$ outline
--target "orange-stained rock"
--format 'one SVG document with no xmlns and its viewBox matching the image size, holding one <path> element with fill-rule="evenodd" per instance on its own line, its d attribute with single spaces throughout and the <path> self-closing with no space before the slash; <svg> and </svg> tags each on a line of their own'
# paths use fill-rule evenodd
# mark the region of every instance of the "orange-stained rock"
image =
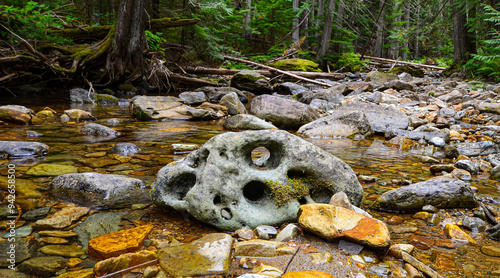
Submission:
<svg viewBox="0 0 500 278">
<path fill-rule="evenodd" d="M 4 108 L 0 108 L 0 120 L 7 122 L 18 124 L 29 124 L 31 119 L 31 117 L 29 114 L 16 110 Z"/>
<path fill-rule="evenodd" d="M 98 277 L 124 270 L 135 266 L 149 262 L 156 263 L 157 257 L 155 253 L 147 250 L 143 250 L 138 252 L 132 253 L 123 254 L 117 257 L 111 258 L 99 262 L 93 267 L 94 273 Z M 132 268 L 128 271 L 120 272 L 120 277 L 133 270 Z"/>
<path fill-rule="evenodd" d="M 64 273 L 56 277 L 59 278 L 91 278 L 95 277 L 92 269 L 82 269 L 82 270 L 71 272 L 72 271 Z"/>
<path fill-rule="evenodd" d="M 334 278 L 336 277 L 328 273 L 319 271 L 298 271 L 296 272 L 288 272 L 280 277 L 284 278 Z"/>
<path fill-rule="evenodd" d="M 342 237 L 360 244 L 366 245 L 372 247 L 385 247 L 389 245 L 390 241 L 390 234 L 386 225 L 381 221 L 351 210 L 326 204 L 315 203 L 301 206 L 298 213 L 298 221 L 300 226 L 311 233 L 315 234 L 327 239 L 333 239 Z"/>
<path fill-rule="evenodd" d="M 154 227 L 150 225 L 145 225 L 134 228 L 106 234 L 93 238 L 89 241 L 88 254 L 101 259 L 105 259 L 118 256 L 123 253 L 134 252 L 138 250 L 142 247 L 144 240 L 148 237 Z"/>
<path fill-rule="evenodd" d="M 449 237 L 453 239 L 465 241 L 467 241 L 473 244 L 477 244 L 475 243 L 477 242 L 466 233 L 460 229 L 457 225 L 450 224 L 446 224 L 445 229 L 445 234 Z"/>
</svg>

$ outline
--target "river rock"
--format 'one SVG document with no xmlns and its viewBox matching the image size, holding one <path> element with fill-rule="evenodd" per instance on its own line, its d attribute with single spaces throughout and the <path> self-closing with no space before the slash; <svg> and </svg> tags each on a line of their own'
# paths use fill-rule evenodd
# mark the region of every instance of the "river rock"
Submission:
<svg viewBox="0 0 500 278">
<path fill-rule="evenodd" d="M 272 88 L 267 78 L 260 74 L 254 71 L 250 70 L 242 70 L 237 73 L 232 77 L 230 82 L 232 87 L 242 90 L 248 91 L 257 94 L 264 94 L 272 92 Z"/>
<path fill-rule="evenodd" d="M 39 230 L 46 229 L 62 229 L 67 227 L 82 216 L 87 214 L 91 210 L 86 207 L 66 207 L 55 213 L 48 218 L 37 220 L 34 224 L 34 228 Z"/>
<path fill-rule="evenodd" d="M 123 230 L 98 236 L 91 239 L 88 244 L 88 254 L 100 259 L 105 259 L 118 256 L 124 253 L 134 252 L 140 249 L 143 245 L 144 241 L 149 235 L 153 229 L 153 226 L 149 225 L 142 226 L 139 226 L 131 229 Z"/>
<path fill-rule="evenodd" d="M 270 123 L 255 116 L 248 114 L 239 114 L 229 118 L 225 121 L 223 125 L 225 129 L 233 131 L 246 130 L 257 130 L 274 129 L 278 129 L 274 125 Z"/>
<path fill-rule="evenodd" d="M 495 166 L 495 167 L 491 169 L 490 174 L 490 179 L 495 180 L 496 180 L 500 181 L 500 165 L 499 165 Z"/>
<path fill-rule="evenodd" d="M 390 131 L 397 129 L 401 129 L 403 130 L 407 128 L 409 124 L 409 117 L 403 112 L 397 109 L 390 107 L 386 107 L 379 105 L 371 103 L 361 102 L 349 102 L 339 107 L 336 111 L 338 113 L 343 112 L 345 113 L 354 111 L 358 111 L 363 112 L 366 116 L 372 129 L 374 132 L 383 134 Z"/>
<path fill-rule="evenodd" d="M 156 260 L 158 258 L 154 252 L 143 250 L 138 252 L 122 254 L 117 257 L 110 258 L 100 261 L 94 266 L 93 270 L 96 277 L 101 277 L 107 274 L 118 272 L 120 271 L 120 275 L 125 275 L 133 270 L 128 268 Z"/>
<path fill-rule="evenodd" d="M 445 227 L 445 234 L 452 239 L 462 241 L 467 241 L 473 244 L 476 244 L 476 241 L 467 234 L 456 225 L 452 224 L 446 224 Z"/>
<path fill-rule="evenodd" d="M 54 276 L 56 272 L 66 267 L 67 259 L 57 256 L 47 256 L 45 257 L 36 257 L 23 262 L 18 266 L 18 270 L 19 270 L 25 273 L 37 276 L 45 277 L 49 277 Z"/>
<path fill-rule="evenodd" d="M 14 230 L 15 232 L 15 237 L 18 238 L 26 237 L 30 235 L 32 235 L 31 234 L 33 230 L 32 226 L 28 225 L 24 225 L 24 226 L 19 227 Z M 7 239 L 10 237 L 10 233 L 8 232 L 7 232 L 2 235 L 2 238 Z"/>
<path fill-rule="evenodd" d="M 319 99 L 313 99 L 310 103 L 309 105 L 313 108 L 317 110 L 320 110 L 326 112 L 332 110 L 333 110 L 339 105 L 334 103 Z"/>
<path fill-rule="evenodd" d="M 44 207 L 42 208 L 34 209 L 26 212 L 22 214 L 22 218 L 29 221 L 32 221 L 40 219 L 47 217 L 46 216 L 49 212 L 51 208 L 49 207 Z"/>
<path fill-rule="evenodd" d="M 293 272 L 288 272 L 282 275 L 281 278 L 336 278 L 333 275 L 325 272 L 319 271 L 297 271 Z"/>
<path fill-rule="evenodd" d="M 118 143 L 112 148 L 112 152 L 123 156 L 131 156 L 141 151 L 141 149 L 137 147 L 134 143 Z"/>
<path fill-rule="evenodd" d="M 37 233 L 41 236 L 58 237 L 64 238 L 77 236 L 78 234 L 72 231 L 68 231 L 52 230 L 46 230 L 44 231 L 40 231 Z"/>
<path fill-rule="evenodd" d="M 250 113 L 260 118 L 268 121 L 280 128 L 297 130 L 301 126 L 319 118 L 319 114 L 311 106 L 295 101 L 269 95 L 263 95 L 253 99 L 251 103 Z"/>
<path fill-rule="evenodd" d="M 313 100 L 318 99 L 326 101 L 334 105 L 339 105 L 344 99 L 343 93 L 344 93 L 346 89 L 346 85 L 337 83 L 331 87 L 327 89 L 319 89 L 312 92 L 304 92 L 294 95 L 294 98 L 298 99 L 300 103 L 301 102 L 306 104 L 310 104 Z"/>
<path fill-rule="evenodd" d="M 291 82 L 285 82 L 277 85 L 274 89 L 278 94 L 289 95 L 294 95 L 299 93 L 310 92 L 312 92 L 310 90 L 305 87 L 295 83 Z"/>
<path fill-rule="evenodd" d="M 326 204 L 307 204 L 300 207 L 298 214 L 298 223 L 303 229 L 326 239 L 332 240 L 340 237 L 352 241 L 356 243 L 373 247 L 387 247 L 390 243 L 390 234 L 386 225 L 381 221 L 342 207 L 338 207 Z"/>
<path fill-rule="evenodd" d="M 393 211 L 415 212 L 421 210 L 424 205 L 432 205 L 438 208 L 472 208 L 478 206 L 474 194 L 470 188 L 468 183 L 452 178 L 435 178 L 429 180 L 391 190 L 381 195 L 374 203 L 374 207 L 382 210 Z"/>
<path fill-rule="evenodd" d="M 26 174 L 34 176 L 57 176 L 63 174 L 74 173 L 78 173 L 78 167 L 70 165 L 54 164 L 38 164 L 27 170 Z"/>
<path fill-rule="evenodd" d="M 58 176 L 54 178 L 50 185 L 50 191 L 51 195 L 57 198 L 82 205 L 91 207 L 108 208 L 117 208 L 128 207 L 133 204 L 138 203 L 146 203 L 150 201 L 148 189 L 143 181 L 136 179 L 118 175 L 94 173 L 67 174 Z"/>
<path fill-rule="evenodd" d="M 181 103 L 178 98 L 167 96 L 138 96 L 131 99 L 131 104 L 134 117 L 140 120 L 191 120 L 206 120 L 217 119 L 218 117 L 215 112 L 201 109 L 192 108 Z"/>
<path fill-rule="evenodd" d="M 91 113 L 88 112 L 83 110 L 77 109 L 70 109 L 64 111 L 64 115 L 61 116 L 61 120 L 62 120 L 62 116 L 66 115 L 68 116 L 70 120 L 79 122 L 77 121 L 93 120 L 94 118 Z"/>
<path fill-rule="evenodd" d="M 228 132 L 216 136 L 207 141 L 204 146 L 188 155 L 182 160 L 170 164 L 160 170 L 154 183 L 151 195 L 155 204 L 161 207 L 168 207 L 183 211 L 189 211 L 196 219 L 227 231 L 233 231 L 245 226 L 252 228 L 262 225 L 276 225 L 280 223 L 295 221 L 300 202 L 296 199 L 289 196 L 277 197 L 277 190 L 289 182 L 288 177 L 298 177 L 297 186 L 308 186 L 310 194 L 304 196 L 306 202 L 328 202 L 334 193 L 344 190 L 352 204 L 360 204 L 363 190 L 351 168 L 345 163 L 331 154 L 304 140 L 285 131 L 277 130 L 263 130 L 259 131 Z M 251 152 L 258 147 L 266 147 L 271 154 L 264 163 L 258 166 L 252 161 Z M 301 178 L 311 180 L 302 183 Z"/>
<path fill-rule="evenodd" d="M 0 267 L 4 267 L 6 268 L 14 263 L 14 259 L 16 265 L 21 262 L 32 257 L 36 256 L 39 245 L 37 240 L 33 238 L 16 238 L 14 251 L 10 248 L 12 243 L 12 242 L 7 239 L 0 239 L 0 250 L 3 250 L 0 254 Z M 11 257 L 12 254 L 14 254 L 14 258 Z M 13 261 L 9 260 L 13 259 Z"/>
<path fill-rule="evenodd" d="M 340 111 L 336 110 L 329 116 L 320 118 L 314 121 L 300 127 L 297 133 L 316 138 L 335 137 L 352 137 L 356 135 L 369 135 L 373 132 L 366 116 L 362 111 L 350 111 L 342 110 Z"/>
<path fill-rule="evenodd" d="M 87 123 L 81 128 L 80 133 L 81 134 L 85 136 L 88 141 L 92 141 L 106 139 L 113 139 L 120 135 L 120 132 L 118 132 L 108 127 L 99 124 L 93 123 Z"/>
<path fill-rule="evenodd" d="M 73 88 L 75 89 L 70 89 L 70 101 L 73 103 L 93 103 L 96 101 L 95 97 L 95 93 L 91 91 L 80 88 Z"/>
<path fill-rule="evenodd" d="M 406 90 L 410 91 L 414 89 L 412 84 L 409 83 L 405 81 L 401 80 L 397 79 L 399 80 L 392 80 L 386 83 L 384 83 L 382 87 L 387 88 L 392 88 L 396 90 Z"/>
<path fill-rule="evenodd" d="M 289 224 L 279 232 L 276 237 L 276 241 L 281 242 L 286 242 L 292 240 L 298 236 L 299 234 L 299 229 L 297 225 L 293 224 Z"/>
<path fill-rule="evenodd" d="M 15 269 L 11 269 L 5 268 L 7 269 L 0 269 L 0 277 L 5 278 L 31 278 L 32 276 L 21 272 Z M 266 278 L 268 277 L 264 277 L 262 278 Z"/>
<path fill-rule="evenodd" d="M 195 105 L 200 104 L 204 102 L 208 101 L 208 99 L 204 92 L 183 92 L 179 94 L 179 98 L 185 103 L 189 105 Z"/>
<path fill-rule="evenodd" d="M 95 277 L 93 271 L 93 269 L 89 268 L 84 269 L 75 271 L 69 271 L 59 275 L 55 278 L 93 278 Z"/>
<path fill-rule="evenodd" d="M 457 149 L 461 155 L 464 155 L 469 157 L 489 155 L 492 154 L 500 153 L 500 149 L 498 145 L 494 142 L 490 141 L 482 141 L 480 142 L 464 143 L 457 145 Z"/>
<path fill-rule="evenodd" d="M 47 155 L 50 149 L 46 144 L 36 142 L 20 141 L 0 141 L 0 159 L 15 158 L 21 158 L 33 156 L 43 156 Z"/>
<path fill-rule="evenodd" d="M 500 257 L 500 247 L 497 245 L 485 245 L 481 247 L 482 254 L 483 253 L 489 256 Z"/>
<path fill-rule="evenodd" d="M 191 243 L 184 244 L 177 246 L 171 246 L 161 249 L 158 253 L 158 257 L 159 263 L 163 270 L 169 275 L 173 277 L 200 276 L 207 275 L 225 275 L 229 274 L 229 269 L 231 262 L 231 250 L 233 242 L 233 238 L 227 234 L 219 233 L 207 235 Z"/>
<path fill-rule="evenodd" d="M 441 100 L 447 103 L 456 103 L 454 102 L 459 101 L 463 98 L 463 94 L 459 91 L 461 90 L 452 90 L 451 92 L 437 97 L 437 99 Z"/>
<path fill-rule="evenodd" d="M 244 93 L 237 89 L 232 87 L 220 87 L 207 86 L 196 89 L 195 92 L 203 92 L 207 96 L 209 101 L 212 103 L 219 103 L 223 96 L 224 96 L 233 92 L 235 92 L 238 96 L 239 100 L 243 103 L 248 103 L 248 98 Z"/>
<path fill-rule="evenodd" d="M 289 248 L 285 243 L 276 241 L 272 241 L 260 239 L 254 239 L 235 243 L 235 256 L 248 257 L 273 257 L 292 254 L 295 252 L 296 248 Z"/>
<path fill-rule="evenodd" d="M 0 107 L 0 121 L 17 124 L 29 124 L 31 120 L 31 116 L 28 114 L 17 110 L 5 108 Z"/>
<path fill-rule="evenodd" d="M 243 104 L 239 99 L 236 93 L 235 92 L 231 92 L 231 93 L 224 95 L 221 99 L 219 103 L 219 104 L 227 107 L 230 115 L 245 114 L 247 113 L 246 109 Z"/>
<path fill-rule="evenodd" d="M 465 170 L 472 174 L 477 174 L 479 171 L 479 164 L 470 160 L 460 160 L 456 161 L 454 166 L 457 168 Z"/>
<path fill-rule="evenodd" d="M 77 258 L 82 256 L 86 254 L 85 250 L 83 250 L 80 246 L 70 245 L 46 245 L 39 249 L 40 252 L 47 255 L 51 255 L 67 257 L 72 257 Z"/>
<path fill-rule="evenodd" d="M 370 82 L 376 86 L 374 87 L 379 87 L 388 82 L 394 80 L 398 80 L 398 76 L 396 74 L 383 72 L 381 71 L 370 71 L 366 76 L 365 81 Z"/>
<path fill-rule="evenodd" d="M 118 231 L 119 225 L 121 221 L 121 217 L 127 213 L 125 212 L 104 212 L 102 213 L 97 213 L 91 215 L 75 228 L 72 234 L 77 233 L 80 244 L 83 246 L 84 250 L 87 250 L 89 240 L 98 236 L 111 233 Z M 58 236 L 62 237 L 61 235 L 57 234 L 51 236 Z M 50 233 L 45 235 L 51 235 Z"/>
</svg>

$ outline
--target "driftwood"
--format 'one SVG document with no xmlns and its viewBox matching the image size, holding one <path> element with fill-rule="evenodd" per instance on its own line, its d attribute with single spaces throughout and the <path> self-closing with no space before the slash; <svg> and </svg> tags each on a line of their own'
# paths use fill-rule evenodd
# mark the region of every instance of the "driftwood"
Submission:
<svg viewBox="0 0 500 278">
<path fill-rule="evenodd" d="M 344 78 L 345 76 L 344 74 L 336 73 L 311 72 L 294 71 L 288 71 L 291 73 L 301 77 L 310 78 L 318 78 L 334 80 L 339 80 Z M 196 74 L 204 74 L 225 75 L 233 75 L 239 72 L 240 70 L 221 69 L 211 68 L 186 68 L 182 69 L 187 73 Z M 256 70 L 254 71 L 267 77 L 274 77 L 281 74 L 275 71 L 271 70 Z"/>
<path fill-rule="evenodd" d="M 210 86 L 215 86 L 219 87 L 228 86 L 225 84 L 220 84 L 200 79 L 188 77 L 179 74 L 173 73 L 169 73 L 168 77 L 170 81 L 179 82 L 193 86 L 197 87 Z"/>
<path fill-rule="evenodd" d="M 281 74 L 300 80 L 314 84 L 327 87 L 332 87 L 332 85 L 330 84 L 325 83 L 302 77 L 292 73 L 274 68 L 269 66 L 254 62 L 228 56 L 224 56 L 224 59 L 235 61 L 255 66 L 267 69 L 271 71 L 274 71 Z"/>
<path fill-rule="evenodd" d="M 63 29 L 59 30 L 54 30 L 50 31 L 52 34 L 68 38 L 76 39 L 95 38 L 100 39 L 106 37 L 114 25 L 105 25 L 101 26 L 92 26 L 80 28 Z M 196 18 L 192 19 L 168 18 L 162 18 L 160 19 L 154 19 L 146 23 L 146 29 L 151 30 L 159 30 L 165 28 L 179 27 L 184 26 L 188 26 L 197 24 L 200 20 Z"/>
<path fill-rule="evenodd" d="M 402 252 L 402 259 L 424 273 L 432 278 L 444 278 L 441 276 L 435 271 L 431 268 L 418 260 L 412 256 L 405 252 Z"/>
<path fill-rule="evenodd" d="M 395 63 L 403 65 L 407 65 L 419 67 L 423 68 L 427 68 L 437 70 L 445 70 L 446 68 L 435 66 L 422 64 L 416 63 L 407 62 L 389 59 L 383 58 L 373 57 L 369 56 L 365 56 L 363 57 L 370 60 L 377 61 L 391 63 Z"/>
</svg>

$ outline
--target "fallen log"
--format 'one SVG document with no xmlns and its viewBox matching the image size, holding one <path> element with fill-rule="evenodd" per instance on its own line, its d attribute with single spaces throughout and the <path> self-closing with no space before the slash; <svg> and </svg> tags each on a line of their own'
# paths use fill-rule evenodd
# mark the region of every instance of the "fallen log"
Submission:
<svg viewBox="0 0 500 278">
<path fill-rule="evenodd" d="M 274 68 L 269 66 L 254 62 L 228 56 L 224 56 L 224 59 L 231 60 L 263 68 L 267 69 L 271 71 L 274 71 L 281 74 L 300 80 L 310 83 L 322 86 L 328 87 L 332 87 L 332 85 L 303 77 L 297 75 L 292 73 Z"/>
<path fill-rule="evenodd" d="M 173 73 L 169 73 L 168 77 L 170 81 L 174 81 L 179 82 L 193 86 L 197 87 L 210 86 L 223 87 L 228 85 L 226 84 L 221 84 L 215 83 L 205 80 L 194 78 L 183 76 L 179 74 Z"/>
<path fill-rule="evenodd" d="M 240 70 L 223 69 L 209 68 L 182 68 L 186 73 L 197 74 L 202 74 L 225 75 L 233 75 L 239 72 Z M 312 72 L 293 71 L 289 71 L 289 72 L 298 76 L 309 78 L 318 78 L 334 80 L 339 80 L 344 78 L 346 74 L 334 73 Z M 267 77 L 274 77 L 282 74 L 272 70 L 256 70 L 254 71 Z"/>
<path fill-rule="evenodd" d="M 395 63 L 403 65 L 407 65 L 419 67 L 432 69 L 437 70 L 444 70 L 447 68 L 435 66 L 422 64 L 416 63 L 407 62 L 389 59 L 385 58 L 381 58 L 368 56 L 364 56 L 364 58 L 375 61 L 378 61 L 390 63 Z"/>
<path fill-rule="evenodd" d="M 101 39 L 107 36 L 107 35 L 114 25 L 105 25 L 101 26 L 92 26 L 80 28 L 75 28 L 55 30 L 49 31 L 54 35 L 74 39 L 79 39 L 92 38 Z M 165 28 L 188 26 L 197 24 L 200 20 L 196 18 L 192 19 L 168 18 L 162 18 L 160 19 L 154 19 L 150 21 L 150 24 L 146 24 L 146 28 L 149 30 L 157 30 Z"/>
</svg>

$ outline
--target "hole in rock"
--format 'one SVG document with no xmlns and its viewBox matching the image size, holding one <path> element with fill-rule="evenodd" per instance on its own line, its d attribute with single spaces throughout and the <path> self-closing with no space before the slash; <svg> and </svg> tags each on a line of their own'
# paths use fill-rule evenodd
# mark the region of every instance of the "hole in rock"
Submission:
<svg viewBox="0 0 500 278">
<path fill-rule="evenodd" d="M 221 217 L 227 220 L 230 220 L 232 218 L 232 214 L 230 210 L 227 208 L 225 208 L 221 210 Z"/>
<path fill-rule="evenodd" d="M 307 203 L 307 201 L 305 197 L 302 197 L 298 199 L 298 202 L 302 205 L 308 204 Z"/>
<path fill-rule="evenodd" d="M 196 177 L 194 174 L 188 173 L 184 173 L 171 179 L 168 185 L 169 188 L 171 193 L 172 194 L 179 200 L 180 200 L 184 199 L 189 190 L 195 185 L 196 181 Z"/>
<path fill-rule="evenodd" d="M 270 157 L 270 152 L 266 147 L 260 146 L 262 147 L 258 147 L 252 150 L 251 155 L 252 162 L 255 166 L 260 167 L 265 167 Z"/>
<path fill-rule="evenodd" d="M 266 186 L 264 183 L 257 181 L 250 181 L 243 189 L 243 194 L 246 199 L 250 201 L 258 201 L 265 197 Z"/>
<path fill-rule="evenodd" d="M 221 197 L 218 195 L 214 197 L 213 201 L 214 205 L 217 205 L 222 203 L 221 201 Z"/>
</svg>

